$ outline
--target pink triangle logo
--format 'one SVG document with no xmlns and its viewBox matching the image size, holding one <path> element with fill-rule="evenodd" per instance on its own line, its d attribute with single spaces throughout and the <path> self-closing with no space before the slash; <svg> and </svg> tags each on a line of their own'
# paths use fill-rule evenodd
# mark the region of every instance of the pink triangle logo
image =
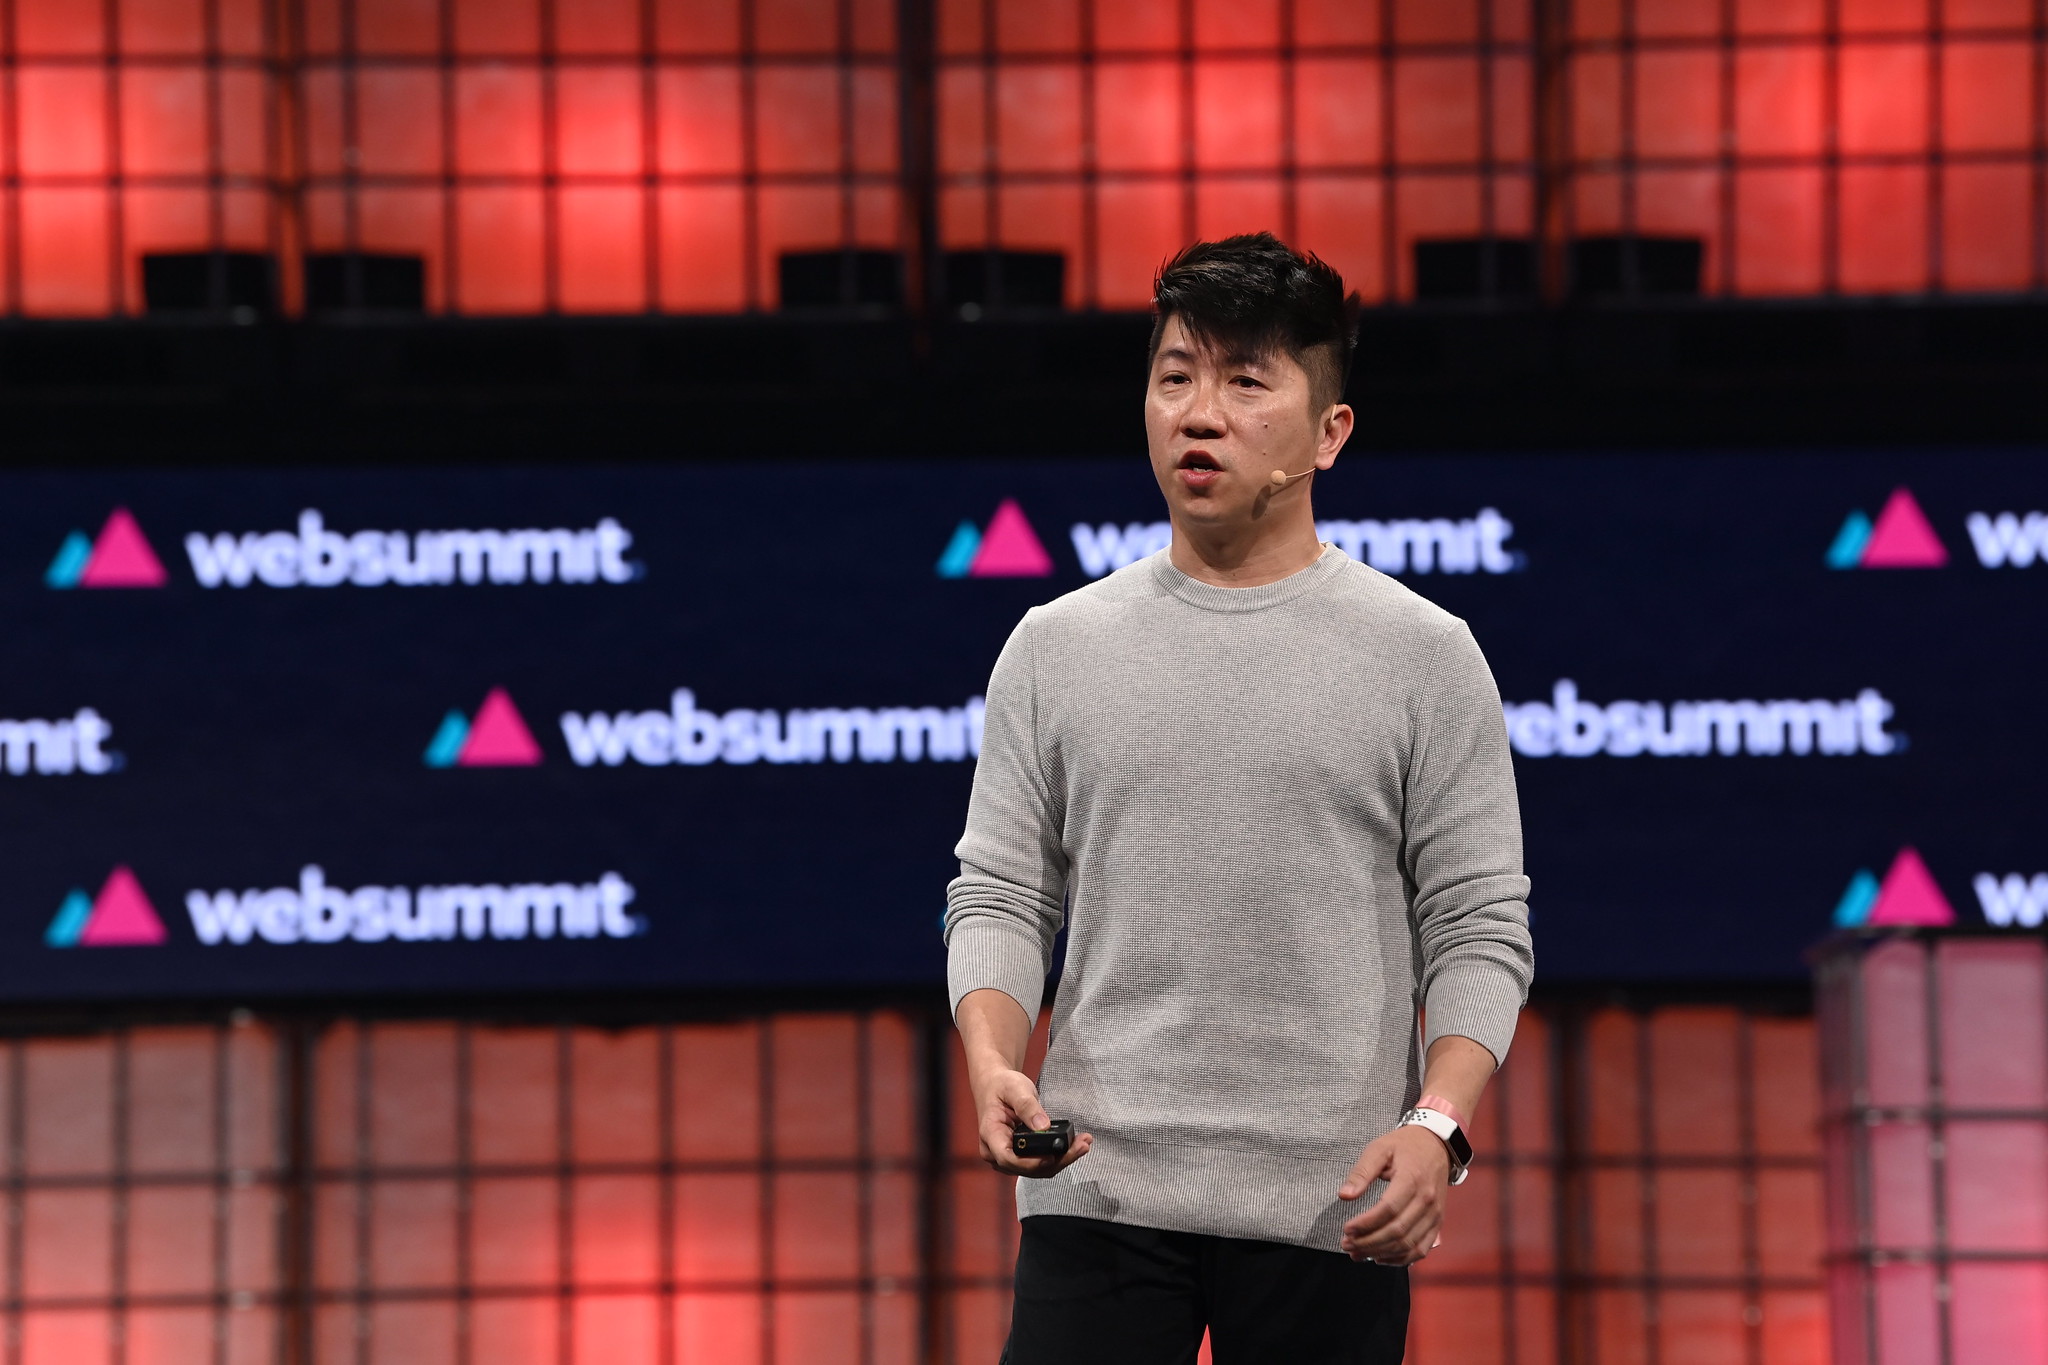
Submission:
<svg viewBox="0 0 2048 1365">
<path fill-rule="evenodd" d="M 456 766 L 532 766 L 541 763 L 542 755 L 538 744 L 504 688 L 498 687 L 488 692 L 455 759 Z"/>
<path fill-rule="evenodd" d="M 1948 554 L 1912 494 L 1903 486 L 1893 491 L 1874 524 L 1860 558 L 1861 565 L 1866 568 L 1924 568 L 1946 566 Z"/>
<path fill-rule="evenodd" d="M 165 928 L 131 870 L 124 865 L 114 868 L 95 900 L 91 914 L 77 940 L 81 946 L 134 946 L 163 944 L 167 937 Z"/>
<path fill-rule="evenodd" d="M 1015 499 L 1005 499 L 996 510 L 967 571 L 970 577 L 1044 577 L 1053 574 L 1052 561 Z"/>
<path fill-rule="evenodd" d="M 1870 925 L 1948 926 L 1956 922 L 1956 916 L 1952 906 L 1936 884 L 1925 862 L 1912 846 L 1901 848 L 1885 877 L 1865 922 Z"/>
<path fill-rule="evenodd" d="M 124 507 L 116 507 L 106 521 L 78 578 L 79 586 L 92 588 L 163 587 L 167 580 L 167 574 L 131 513 Z"/>
</svg>

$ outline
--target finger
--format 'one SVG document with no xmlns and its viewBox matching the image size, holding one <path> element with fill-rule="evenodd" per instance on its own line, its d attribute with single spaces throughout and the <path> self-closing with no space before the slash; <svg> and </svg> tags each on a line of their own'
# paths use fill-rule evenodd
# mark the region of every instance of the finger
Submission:
<svg viewBox="0 0 2048 1365">
<path fill-rule="evenodd" d="M 1378 1201 L 1345 1224 L 1345 1230 L 1358 1236 L 1377 1235 L 1406 1212 L 1414 1201 L 1418 1183 L 1415 1179 L 1396 1174 L 1385 1186 Z"/>
<path fill-rule="evenodd" d="M 1056 1156 L 1022 1157 L 1016 1155 L 1012 1146 L 1013 1132 L 1006 1124 L 996 1128 L 987 1128 L 982 1132 L 983 1159 L 998 1171 L 1028 1178 L 1045 1178 L 1056 1174 L 1085 1154 L 1092 1146 L 1092 1134 L 1079 1134 L 1066 1153 Z"/>
<path fill-rule="evenodd" d="M 1379 1259 L 1399 1255 L 1420 1255 L 1434 1244 L 1437 1230 L 1441 1224 L 1441 1210 L 1431 1205 L 1410 1210 L 1394 1223 L 1377 1234 L 1352 1237 L 1347 1240 Z"/>
<path fill-rule="evenodd" d="M 1433 1201 L 1421 1198 L 1397 1199 L 1391 1187 L 1379 1204 L 1348 1222 L 1344 1228 L 1345 1237 L 1352 1242 L 1389 1248 L 1407 1238 L 1428 1219 L 1441 1217 Z"/>
<path fill-rule="evenodd" d="M 1005 1083 L 997 1088 L 996 1094 L 1014 1118 L 1029 1128 L 1041 1131 L 1050 1126 L 1050 1118 L 1044 1110 L 1035 1086 L 1020 1073 L 1014 1073 Z"/>
<path fill-rule="evenodd" d="M 1347 1200 L 1359 1198 L 1374 1180 L 1382 1178 L 1392 1161 L 1392 1146 L 1384 1139 L 1377 1139 L 1366 1147 L 1339 1187 L 1339 1198 Z"/>
<path fill-rule="evenodd" d="M 1045 1174 L 1054 1174 L 1070 1165 L 1085 1155 L 1092 1145 L 1092 1134 L 1082 1133 L 1077 1136 L 1067 1152 L 1057 1159 L 1057 1165 Z"/>
</svg>

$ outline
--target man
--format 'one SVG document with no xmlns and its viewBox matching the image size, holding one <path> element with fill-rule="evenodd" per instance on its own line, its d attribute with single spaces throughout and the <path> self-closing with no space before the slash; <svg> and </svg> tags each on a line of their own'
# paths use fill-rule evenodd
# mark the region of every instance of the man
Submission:
<svg viewBox="0 0 2048 1365">
<path fill-rule="evenodd" d="M 1193 1361 L 1206 1327 L 1217 1364 L 1400 1361 L 1406 1336 L 1407 1267 L 1435 1245 L 1449 1184 L 1471 1154 L 1463 1129 L 1507 1046 L 1532 972 L 1518 814 L 1501 707 L 1488 668 L 1464 623 L 1317 539 L 1309 490 L 1340 453 L 1355 420 L 1342 398 L 1358 310 L 1334 269 L 1261 233 L 1188 247 L 1159 276 L 1146 415 L 1150 459 L 1173 523 L 1171 547 L 1026 615 L 999 656 L 987 693 L 986 730 L 946 920 L 950 983 L 987 1161 L 1018 1176 L 1022 1228 L 1008 1365 L 1174 1365 Z M 1062 917 L 1070 930 L 1040 1091 L 1020 1070 Z M 1017 1157 L 1012 1127 L 1045 1128 L 1051 1115 L 1074 1120 L 1078 1136 L 1063 1157 Z M 1418 1003 L 1427 1023 L 1418 1078 Z"/>
</svg>

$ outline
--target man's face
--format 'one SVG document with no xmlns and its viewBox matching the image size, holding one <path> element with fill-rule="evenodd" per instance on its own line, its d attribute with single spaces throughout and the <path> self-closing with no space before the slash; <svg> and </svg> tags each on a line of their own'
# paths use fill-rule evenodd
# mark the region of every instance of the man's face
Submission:
<svg viewBox="0 0 2048 1365">
<path fill-rule="evenodd" d="M 1176 521 L 1199 526 L 1249 522 L 1284 502 L 1306 496 L 1306 478 L 1276 490 L 1270 479 L 1275 468 L 1291 475 L 1312 467 L 1327 468 L 1349 431 L 1349 408 L 1313 408 L 1309 375 L 1296 359 L 1279 348 L 1264 356 L 1223 355 L 1215 346 L 1195 344 L 1176 316 L 1168 318 L 1151 369 L 1146 404 L 1148 446 L 1154 473 Z"/>
</svg>

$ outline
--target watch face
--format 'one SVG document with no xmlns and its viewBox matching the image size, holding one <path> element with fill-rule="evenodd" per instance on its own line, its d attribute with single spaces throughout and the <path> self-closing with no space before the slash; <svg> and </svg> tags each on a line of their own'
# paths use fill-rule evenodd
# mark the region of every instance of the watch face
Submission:
<svg viewBox="0 0 2048 1365">
<path fill-rule="evenodd" d="M 1401 1117 L 1400 1124 L 1424 1126 L 1437 1133 L 1446 1144 L 1456 1164 L 1460 1167 L 1470 1166 L 1473 1156 L 1472 1148 L 1461 1127 L 1448 1117 L 1435 1110 L 1410 1109 Z M 1449 1130 L 1440 1133 L 1439 1127 Z"/>
</svg>

